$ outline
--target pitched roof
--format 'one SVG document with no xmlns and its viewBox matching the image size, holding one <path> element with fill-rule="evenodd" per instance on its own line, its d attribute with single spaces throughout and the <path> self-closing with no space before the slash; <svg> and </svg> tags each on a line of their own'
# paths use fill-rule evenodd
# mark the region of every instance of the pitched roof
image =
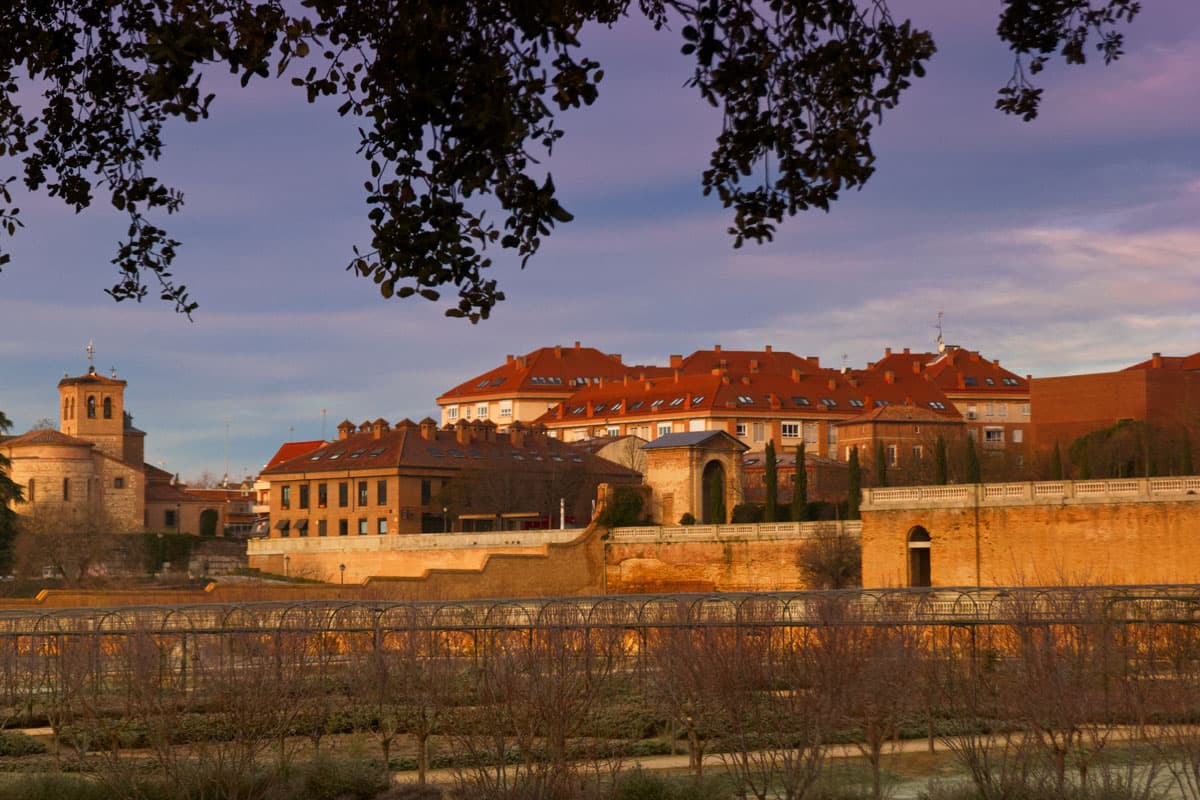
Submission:
<svg viewBox="0 0 1200 800">
<path fill-rule="evenodd" d="M 1187 356 L 1165 356 L 1155 353 L 1151 358 L 1124 368 L 1123 371 L 1162 369 L 1181 371 L 1200 371 L 1200 351 Z"/>
<path fill-rule="evenodd" d="M 284 442 L 264 467 L 264 471 L 283 462 L 288 461 L 311 452 L 327 444 L 326 440 L 311 440 L 307 441 Z"/>
<path fill-rule="evenodd" d="M 896 375 L 919 375 L 936 384 L 948 395 L 969 394 L 1027 395 L 1029 391 L 1028 379 L 1000 366 L 999 360 L 987 360 L 977 352 L 954 346 L 947 346 L 943 352 L 910 352 L 907 347 L 901 352 L 894 352 L 888 348 L 883 359 L 868 365 L 867 371 L 878 373 L 892 372 Z"/>
<path fill-rule="evenodd" d="M 696 447 L 710 443 L 713 439 L 719 439 L 744 452 L 750 447 L 724 431 L 690 431 L 663 435 L 641 447 L 645 450 L 652 450 L 685 447 Z"/>
<path fill-rule="evenodd" d="M 88 447 L 95 447 L 93 442 L 65 434 L 53 429 L 40 429 L 30 431 L 24 434 L 3 439 L 5 446 L 14 447 L 44 445 L 58 445 Z"/>
<path fill-rule="evenodd" d="M 683 359 L 672 356 L 672 364 L 678 363 L 683 372 L 693 374 L 711 373 L 715 370 L 722 370 L 734 376 L 757 373 L 789 376 L 794 368 L 811 374 L 827 371 L 821 367 L 817 357 L 801 357 L 787 351 L 776 351 L 771 347 L 761 351 L 741 350 L 727 350 L 718 346 L 708 350 L 697 350 Z"/>
<path fill-rule="evenodd" d="M 876 408 L 857 416 L 835 423 L 839 425 L 848 425 L 869 422 L 905 422 L 912 421 L 945 424 L 954 424 L 962 421 L 962 416 L 952 407 L 948 407 L 945 412 L 939 412 L 924 407 L 905 405 L 890 405 Z"/>
<path fill-rule="evenodd" d="M 81 384 L 92 384 L 100 386 L 126 386 L 127 382 L 123 380 L 104 376 L 96 373 L 94 367 L 89 367 L 89 372 L 83 375 L 73 377 L 65 376 L 57 383 L 58 387 Z"/>
<path fill-rule="evenodd" d="M 537 422 L 553 428 L 585 424 L 617 423 L 623 420 L 711 416 L 743 417 L 791 415 L 810 418 L 828 417 L 838 419 L 859 414 L 868 407 L 888 405 L 922 405 L 940 413 L 958 416 L 938 385 L 912 374 L 863 372 L 838 373 L 827 369 L 819 372 L 789 375 L 767 374 L 744 375 L 739 378 L 717 374 L 678 374 L 668 378 L 640 381 L 629 380 L 582 389 L 538 418 Z"/>
<path fill-rule="evenodd" d="M 447 391 L 436 400 L 440 403 L 495 395 L 534 394 L 560 395 L 571 392 L 572 387 L 595 384 L 601 379 L 613 380 L 638 371 L 655 370 L 661 372 L 662 368 L 627 367 L 618 355 L 606 354 L 594 348 L 581 346 L 577 341 L 573 347 L 542 347 L 522 356 L 508 356 L 504 364 L 470 379 Z"/>
<path fill-rule="evenodd" d="M 264 476 L 301 472 L 340 471 L 377 469 L 424 468 L 439 470 L 458 470 L 476 468 L 500 468 L 509 470 L 538 471 L 557 468 L 558 464 L 570 463 L 584 465 L 590 473 L 630 479 L 636 478 L 638 473 L 544 435 L 528 431 L 522 426 L 504 433 L 496 432 L 494 423 L 460 421 L 456 427 L 437 430 L 431 423 L 425 426 L 430 438 L 425 438 L 420 427 L 410 423 L 382 432 L 378 438 L 372 431 L 354 433 L 310 452 L 264 469 Z"/>
</svg>

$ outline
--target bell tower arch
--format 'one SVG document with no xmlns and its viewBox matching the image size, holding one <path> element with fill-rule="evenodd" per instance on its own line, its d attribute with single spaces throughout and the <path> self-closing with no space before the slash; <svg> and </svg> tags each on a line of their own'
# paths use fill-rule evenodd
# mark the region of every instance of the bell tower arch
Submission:
<svg viewBox="0 0 1200 800">
<path fill-rule="evenodd" d="M 98 374 L 93 365 L 89 365 L 87 374 L 75 377 L 65 376 L 58 384 L 60 396 L 60 431 L 65 434 L 92 442 L 103 452 L 122 460 L 125 455 L 124 437 L 125 421 L 124 394 L 127 381 L 117 379 L 114 370 L 111 377 Z"/>
</svg>

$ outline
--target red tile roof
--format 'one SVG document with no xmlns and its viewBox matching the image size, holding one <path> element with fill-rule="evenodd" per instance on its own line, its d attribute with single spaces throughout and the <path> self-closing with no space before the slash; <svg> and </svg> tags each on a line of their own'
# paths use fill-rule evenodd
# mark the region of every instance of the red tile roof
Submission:
<svg viewBox="0 0 1200 800">
<path fill-rule="evenodd" d="M 80 376 L 72 377 L 65 377 L 59 381 L 58 387 L 81 384 L 91 384 L 113 386 L 127 386 L 126 381 L 101 375 L 95 372 L 94 367 L 89 369 L 88 373 Z"/>
<path fill-rule="evenodd" d="M 1028 379 L 1000 366 L 998 361 L 988 360 L 975 351 L 951 346 L 941 353 L 911 352 L 906 348 L 901 353 L 887 350 L 883 359 L 868 365 L 867 371 L 879 373 L 892 372 L 898 376 L 920 374 L 936 384 L 948 395 L 970 394 L 1027 395 L 1029 391 Z"/>
<path fill-rule="evenodd" d="M 493 423 L 460 421 L 454 428 L 435 429 L 431 421 L 424 427 L 433 438 L 424 438 L 420 425 L 402 425 L 384 432 L 377 438 L 372 431 L 355 433 L 300 456 L 271 466 L 262 472 L 266 476 L 305 472 L 414 468 L 457 471 L 467 468 L 497 468 L 536 471 L 555 468 L 558 463 L 584 464 L 590 473 L 626 480 L 636 479 L 638 474 L 605 459 L 577 450 L 562 442 L 514 425 L 516 436 L 525 436 L 521 444 L 514 444 L 514 430 L 498 434 Z M 469 440 L 460 442 L 460 431 Z"/>
<path fill-rule="evenodd" d="M 955 418 L 957 413 L 937 385 L 913 374 L 888 376 L 867 372 L 838 373 L 824 370 L 816 374 L 801 374 L 794 377 L 769 374 L 746 375 L 736 379 L 727 375 L 683 374 L 670 378 L 641 381 L 630 380 L 582 389 L 543 415 L 537 422 L 555 428 L 587 423 L 616 422 L 625 419 L 655 418 L 670 419 L 682 416 L 778 416 L 785 412 L 800 416 L 842 418 L 876 405 L 918 404 Z"/>
<path fill-rule="evenodd" d="M 297 458 L 313 451 L 327 444 L 326 440 L 310 440 L 308 441 L 285 442 L 264 467 L 264 471 L 284 462 Z"/>
<path fill-rule="evenodd" d="M 54 429 L 38 429 L 16 436 L 3 439 L 4 444 L 11 447 L 45 445 L 62 445 L 94 447 L 93 442 L 64 434 Z"/>
<path fill-rule="evenodd" d="M 643 370 L 659 370 L 663 368 L 630 367 L 623 364 L 619 355 L 606 354 L 594 348 L 580 346 L 577 341 L 573 347 L 542 347 L 523 356 L 508 356 L 504 364 L 471 379 L 449 390 L 436 400 L 439 404 L 457 399 L 471 399 L 501 395 L 508 396 L 527 393 L 560 395 L 585 381 L 590 385 L 601 379 L 619 379 L 625 375 Z"/>
<path fill-rule="evenodd" d="M 684 358 L 672 357 L 672 364 L 678 363 L 684 373 L 710 373 L 716 370 L 725 370 L 728 374 L 739 377 L 743 375 L 756 373 L 789 376 L 794 368 L 804 373 L 819 373 L 829 371 L 821 367 L 818 358 L 801 357 L 790 352 L 767 349 L 761 351 L 739 350 L 728 350 L 717 347 L 709 350 L 698 350 Z"/>
<path fill-rule="evenodd" d="M 904 422 L 913 421 L 935 423 L 957 423 L 962 421 L 962 416 L 950 406 L 945 413 L 919 406 L 890 405 L 876 408 L 852 418 L 840 421 L 838 425 L 847 425 L 874 422 Z"/>
</svg>

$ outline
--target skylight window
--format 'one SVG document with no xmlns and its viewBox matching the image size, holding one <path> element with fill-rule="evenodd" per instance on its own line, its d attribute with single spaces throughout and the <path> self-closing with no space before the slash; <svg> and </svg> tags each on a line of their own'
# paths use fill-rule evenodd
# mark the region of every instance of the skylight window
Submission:
<svg viewBox="0 0 1200 800">
<path fill-rule="evenodd" d="M 491 387 L 496 387 L 502 384 L 507 379 L 502 376 L 493 379 L 490 384 Z"/>
<path fill-rule="evenodd" d="M 888 405 L 889 401 L 885 399 L 878 399 L 874 400 L 874 407 L 883 407 Z"/>
<path fill-rule="evenodd" d="M 848 402 L 851 407 L 858 408 L 863 408 L 865 403 L 860 399 L 850 399 Z"/>
<path fill-rule="evenodd" d="M 629 410 L 632 411 L 639 409 L 644 405 L 644 401 L 638 400 L 630 404 Z"/>
<path fill-rule="evenodd" d="M 579 415 L 583 414 L 586 410 L 586 406 L 576 406 L 572 411 L 572 415 Z"/>
<path fill-rule="evenodd" d="M 1014 386 L 1020 385 L 1018 379 L 1011 377 L 1005 377 L 1001 379 L 1005 385 Z"/>
<path fill-rule="evenodd" d="M 310 459 L 310 460 L 315 461 L 322 459 L 322 455 L 319 451 L 317 454 L 313 455 Z"/>
<path fill-rule="evenodd" d="M 964 379 L 964 386 L 978 386 L 978 381 L 977 377 L 973 376 L 965 376 Z"/>
<path fill-rule="evenodd" d="M 563 381 L 562 377 L 551 377 L 547 379 L 550 384 L 557 385 L 562 385 Z"/>
<path fill-rule="evenodd" d="M 692 400 L 692 406 L 696 406 L 703 402 L 706 396 L 702 395 L 697 395 Z"/>
<path fill-rule="evenodd" d="M 677 397 L 670 401 L 670 407 L 676 407 L 680 405 L 684 402 L 685 397 Z"/>
<path fill-rule="evenodd" d="M 793 396 L 791 399 L 794 405 L 801 406 L 810 406 L 810 402 L 808 398 L 804 396 Z"/>
<path fill-rule="evenodd" d="M 755 457 L 756 458 L 748 458 L 744 459 L 744 464 L 749 465 L 757 464 L 759 459 Z"/>
<path fill-rule="evenodd" d="M 739 395 L 737 399 L 739 403 L 750 405 L 754 403 L 753 397 L 746 395 Z"/>
<path fill-rule="evenodd" d="M 664 399 L 657 399 L 651 402 L 651 408 L 657 408 L 661 406 L 665 401 Z"/>
<path fill-rule="evenodd" d="M 929 405 L 932 409 L 942 411 L 940 410 L 945 410 L 945 406 L 942 402 L 938 401 L 930 401 Z"/>
<path fill-rule="evenodd" d="M 534 376 L 530 378 L 532 384 L 541 384 L 545 383 L 545 378 L 538 376 Z"/>
<path fill-rule="evenodd" d="M 349 457 L 353 459 L 358 458 L 365 452 L 365 448 L 359 449 L 352 452 Z"/>
<path fill-rule="evenodd" d="M 603 403 L 599 403 L 594 406 L 593 413 L 599 414 L 599 413 L 603 412 L 607 405 Z"/>
<path fill-rule="evenodd" d="M 818 400 L 822 405 L 828 408 L 832 408 L 837 406 L 837 401 L 831 398 L 823 397 Z"/>
<path fill-rule="evenodd" d="M 491 382 L 490 379 L 486 378 L 477 383 L 475 388 L 480 389 L 487 388 Z"/>
<path fill-rule="evenodd" d="M 609 411 L 611 413 L 617 413 L 621 411 L 622 404 L 619 400 L 618 402 L 613 403 Z"/>
<path fill-rule="evenodd" d="M 380 447 L 375 449 L 370 452 L 369 457 L 377 457 L 383 454 L 388 449 L 385 447 Z"/>
<path fill-rule="evenodd" d="M 995 382 L 993 378 L 989 377 L 985 377 L 985 383 L 989 386 L 994 386 Z"/>
<path fill-rule="evenodd" d="M 335 460 L 341 457 L 345 454 L 345 451 L 337 451 L 329 456 L 329 460 Z"/>
</svg>

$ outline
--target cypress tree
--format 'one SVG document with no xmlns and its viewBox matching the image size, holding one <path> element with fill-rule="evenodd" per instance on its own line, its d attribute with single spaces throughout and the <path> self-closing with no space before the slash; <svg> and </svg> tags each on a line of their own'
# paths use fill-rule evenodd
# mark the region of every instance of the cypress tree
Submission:
<svg viewBox="0 0 1200 800">
<path fill-rule="evenodd" d="M 1063 480 L 1063 465 L 1060 447 L 1056 440 L 1051 457 L 1050 466 L 1050 474 L 1049 476 L 1051 480 Z"/>
<path fill-rule="evenodd" d="M 877 440 L 875 446 L 875 485 L 880 487 L 887 486 L 887 464 L 885 454 L 885 448 L 883 442 Z"/>
<path fill-rule="evenodd" d="M 966 439 L 966 451 L 965 455 L 966 473 L 966 483 L 981 483 L 981 471 L 979 457 L 975 446 L 975 442 L 973 438 L 969 436 Z"/>
<path fill-rule="evenodd" d="M 858 519 L 860 515 L 859 509 L 861 498 L 861 474 L 858 456 L 858 448 L 853 446 L 850 450 L 848 465 L 848 500 L 847 519 Z"/>
<path fill-rule="evenodd" d="M 936 441 L 935 481 L 934 479 L 935 484 L 944 485 L 948 483 L 948 467 L 946 443 L 944 438 L 939 435 Z"/>
<path fill-rule="evenodd" d="M 778 479 L 775 448 L 773 441 L 767 441 L 765 455 L 765 487 L 764 522 L 772 523 L 777 521 L 778 485 Z"/>
<path fill-rule="evenodd" d="M 791 508 L 791 517 L 792 521 L 802 522 L 807 520 L 808 516 L 807 478 L 805 445 L 803 441 L 796 447 L 795 470 Z"/>
</svg>

